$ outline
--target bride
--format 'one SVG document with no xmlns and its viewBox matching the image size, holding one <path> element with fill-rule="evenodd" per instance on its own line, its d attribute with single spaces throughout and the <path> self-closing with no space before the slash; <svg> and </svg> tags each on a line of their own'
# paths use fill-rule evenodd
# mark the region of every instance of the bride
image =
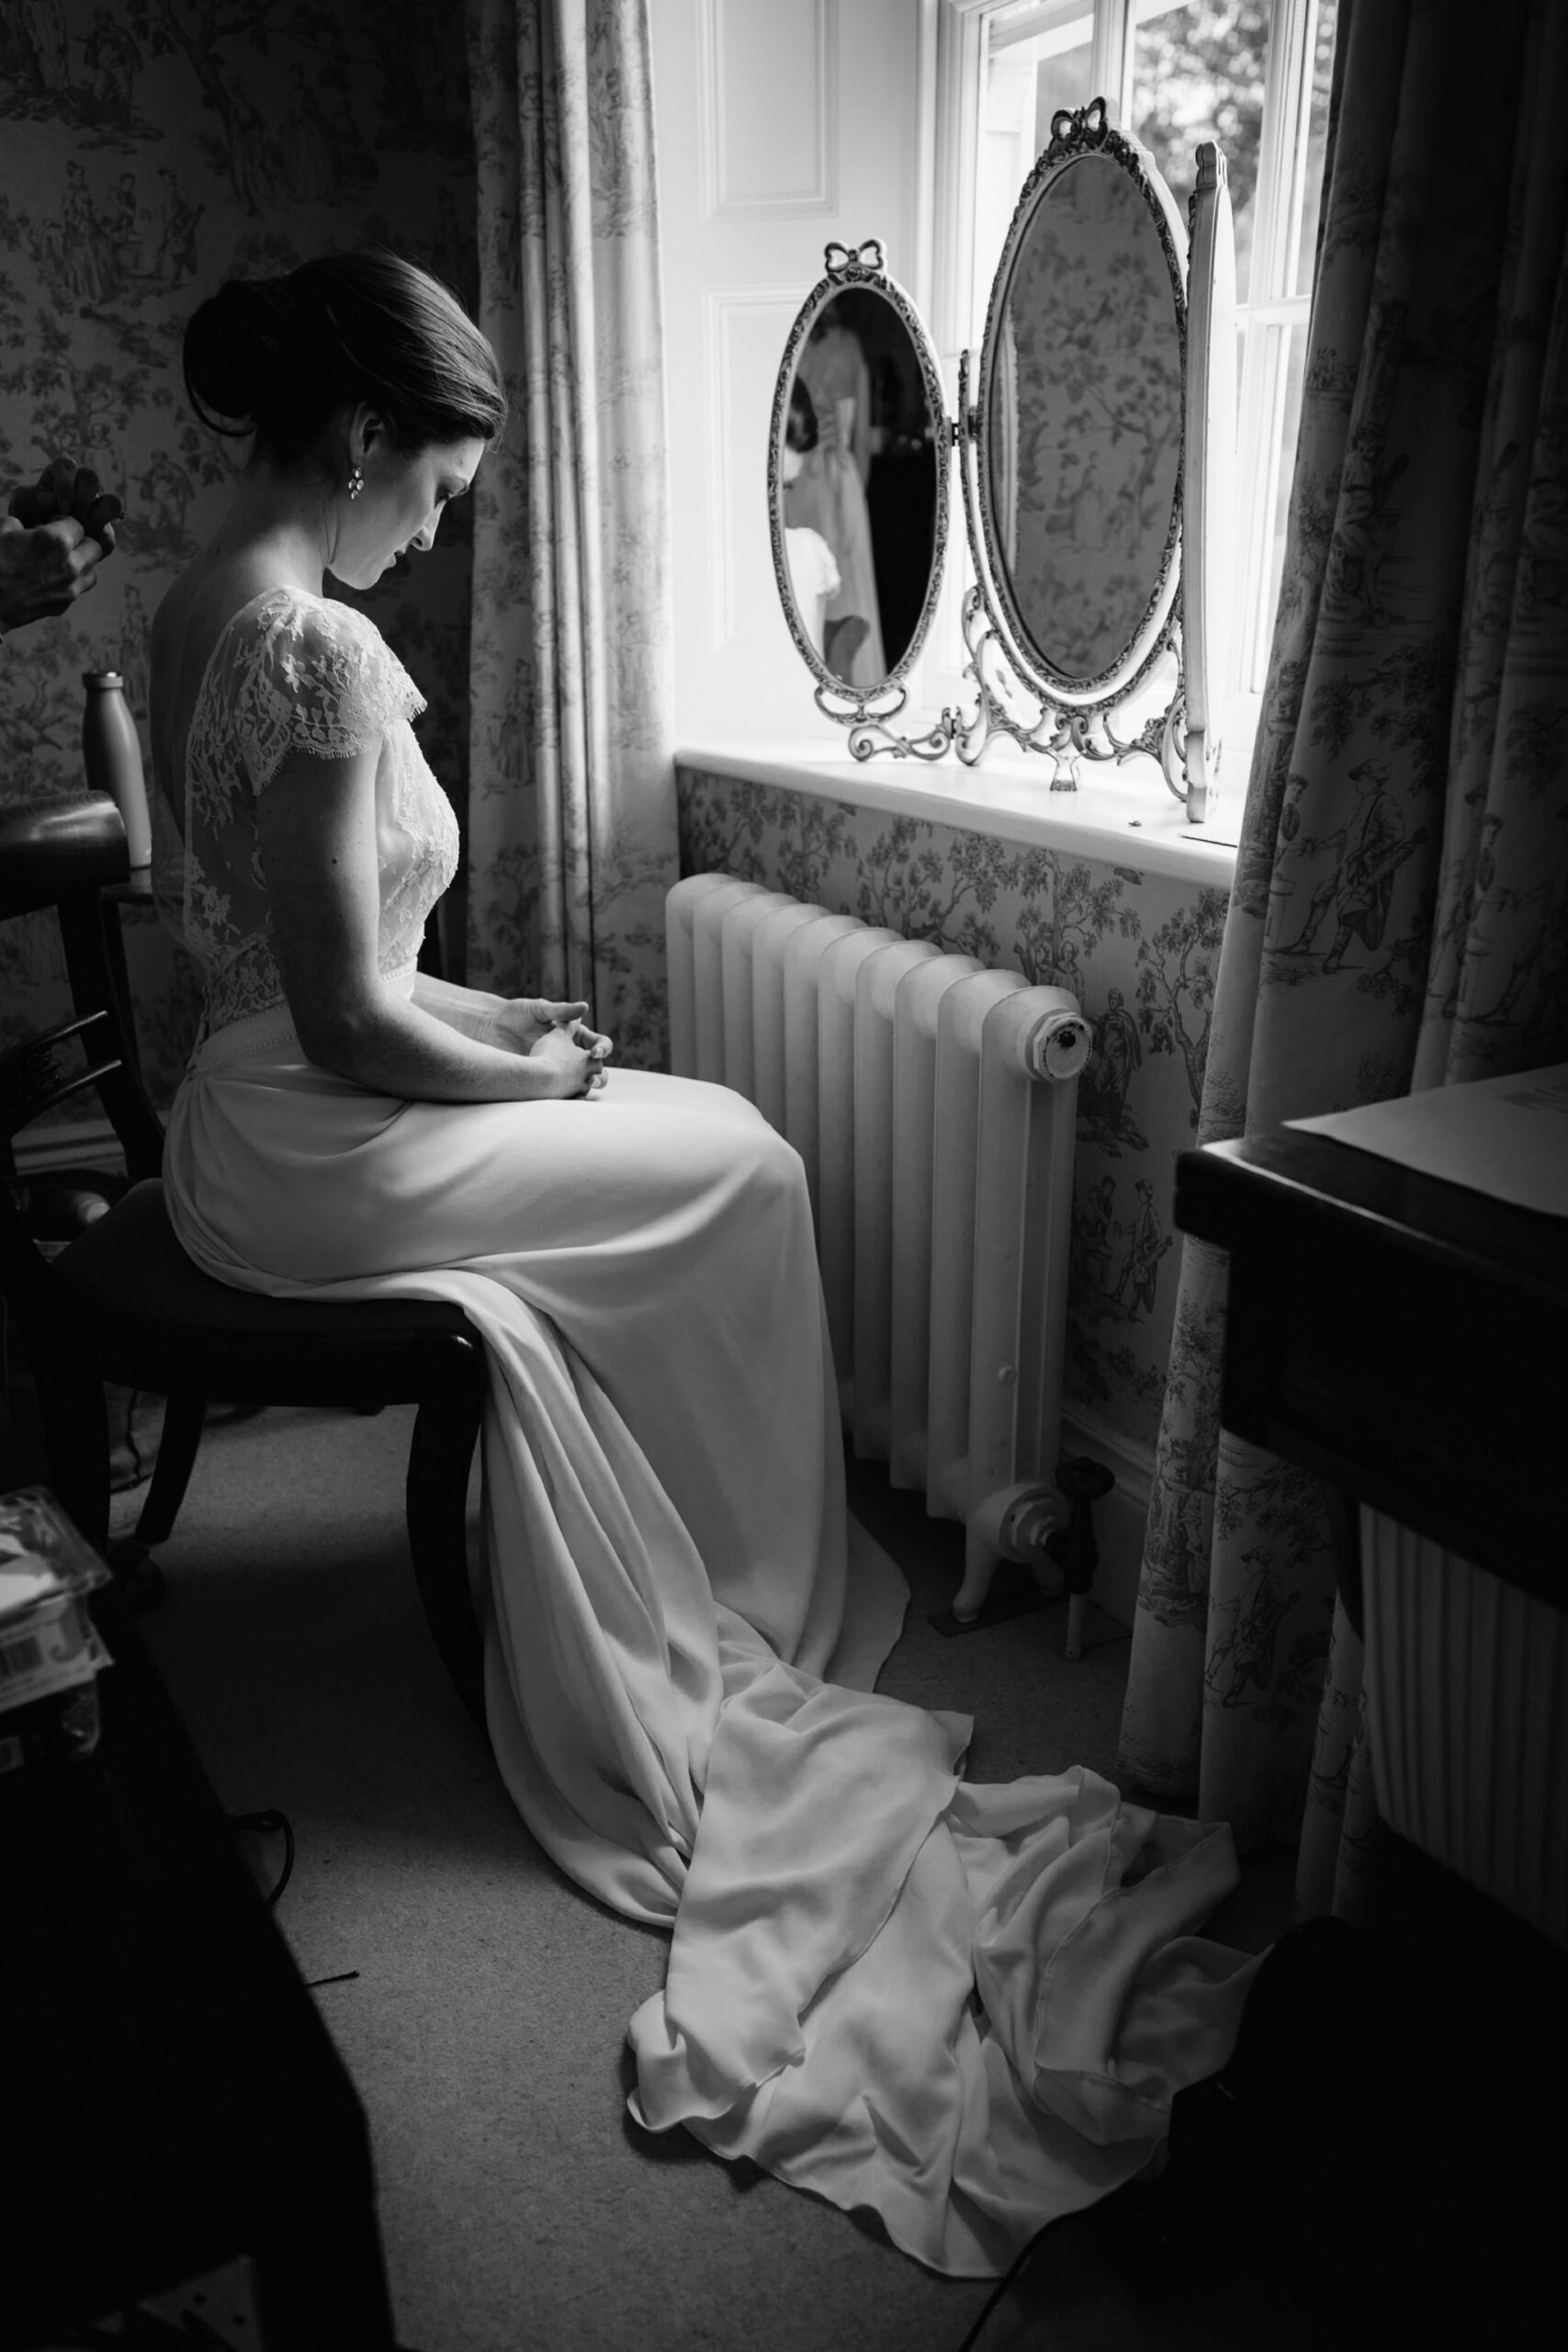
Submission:
<svg viewBox="0 0 1568 2352">
<path fill-rule="evenodd" d="M 402 551 L 430 548 L 447 503 L 467 494 L 506 411 L 494 355 L 446 288 L 389 254 L 326 256 L 276 280 L 227 283 L 194 313 L 184 346 L 188 393 L 205 422 L 253 443 L 228 514 L 156 615 L 151 691 L 159 909 L 205 970 L 203 1024 L 168 1123 L 164 1188 L 182 1244 L 209 1275 L 274 1295 L 457 1300 L 485 1339 L 483 1630 L 488 1729 L 501 1772 L 530 1831 L 578 1884 L 626 1916 L 673 1929 L 666 1988 L 633 2018 L 637 2119 L 652 2130 L 683 2123 L 718 2151 L 881 2216 L 898 2245 L 945 2272 L 995 2275 L 1044 2221 L 1089 2203 L 1158 2159 L 1175 2090 L 1224 2064 L 1254 1962 L 1193 1933 L 1237 1876 L 1229 1833 L 1136 1810 L 1089 1771 L 979 1788 L 961 1778 L 969 1722 L 874 1695 L 907 1598 L 896 1570 L 847 1521 L 836 1395 L 802 1164 L 748 1102 L 718 1087 L 615 1068 L 584 1004 L 503 998 L 435 982 L 415 968 L 425 916 L 456 871 L 457 828 L 414 733 L 422 698 L 373 624 L 327 593 L 328 579 L 367 589 Z"/>
</svg>

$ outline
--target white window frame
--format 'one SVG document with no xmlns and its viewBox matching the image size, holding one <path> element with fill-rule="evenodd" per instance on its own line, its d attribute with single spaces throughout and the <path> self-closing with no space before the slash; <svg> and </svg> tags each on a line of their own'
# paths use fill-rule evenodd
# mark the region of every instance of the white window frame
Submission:
<svg viewBox="0 0 1568 2352">
<path fill-rule="evenodd" d="M 1235 702 L 1239 725 L 1255 724 L 1272 637 L 1274 598 L 1264 601 L 1282 470 L 1291 458 L 1280 444 L 1291 334 L 1309 318 L 1311 287 L 1292 284 L 1300 245 L 1311 79 L 1318 15 L 1335 0 L 1278 0 L 1269 51 L 1247 300 L 1237 307 L 1241 353 L 1237 421 L 1235 592 L 1225 702 Z M 976 196 L 987 22 L 1011 0 L 922 0 L 920 12 L 923 184 L 934 192 L 929 240 L 922 234 L 917 281 L 954 414 L 960 354 L 966 348 L 977 363 L 987 289 L 976 286 Z M 931 709 L 973 697 L 963 680 L 959 612 L 971 572 L 965 537 L 956 514 L 949 540 L 949 575 L 925 659 L 921 699 Z M 1079 0 L 1073 13 L 1092 14 L 1091 88 L 1114 103 L 1118 122 L 1133 127 L 1133 74 L 1140 0 Z"/>
</svg>

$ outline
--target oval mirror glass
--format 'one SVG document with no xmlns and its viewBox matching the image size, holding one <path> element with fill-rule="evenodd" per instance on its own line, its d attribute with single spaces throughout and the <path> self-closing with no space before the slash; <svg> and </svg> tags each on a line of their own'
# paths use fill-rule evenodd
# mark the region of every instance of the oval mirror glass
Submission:
<svg viewBox="0 0 1568 2352">
<path fill-rule="evenodd" d="M 770 471 L 771 532 L 780 594 L 795 639 L 825 688 L 859 698 L 895 683 L 917 657 L 936 603 L 946 530 L 948 435 L 934 355 L 908 299 L 884 273 L 851 265 L 853 285 L 826 279 L 815 290 L 796 322 L 776 388 Z"/>
<path fill-rule="evenodd" d="M 1071 159 L 1044 182 L 1032 211 L 1014 226 L 987 325 L 984 394 L 986 536 L 996 584 L 1021 651 L 1054 678 L 1084 687 L 1110 679 L 1135 658 L 1150 623 L 1169 608 L 1180 521 L 1184 314 L 1179 260 L 1138 181 L 1111 154 L 1092 153 Z"/>
</svg>

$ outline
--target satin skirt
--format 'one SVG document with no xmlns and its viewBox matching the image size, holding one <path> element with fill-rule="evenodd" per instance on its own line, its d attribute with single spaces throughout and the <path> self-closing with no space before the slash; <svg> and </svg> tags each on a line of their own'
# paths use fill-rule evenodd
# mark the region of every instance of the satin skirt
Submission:
<svg viewBox="0 0 1568 2352">
<path fill-rule="evenodd" d="M 503 1780 L 532 1835 L 580 1885 L 626 1916 L 672 1930 L 666 1986 L 631 2019 L 637 2120 L 654 2132 L 675 2126 L 845 2207 L 870 2206 L 906 2251 L 949 2275 L 997 2276 L 1043 2222 L 1089 2203 L 1158 2159 L 1175 2092 L 1224 2064 L 1257 1962 L 1196 1932 L 1238 1876 L 1230 1831 L 1134 1808 L 1088 1770 L 978 1787 L 962 1778 L 970 1719 L 877 1696 L 874 1681 L 900 1631 L 908 1593 L 897 1567 L 847 1519 L 836 1390 L 802 1163 L 747 1102 L 715 1085 L 625 1070 L 587 1101 L 448 1105 L 399 1101 L 351 1086 L 307 1062 L 284 1015 L 261 1015 L 219 1033 L 196 1057 L 170 1114 L 164 1180 L 176 1234 L 199 1266 L 237 1287 L 287 1296 L 447 1298 L 483 1334 L 491 1378 L 482 1437 L 485 1555 L 479 1589 L 489 1733 Z"/>
</svg>

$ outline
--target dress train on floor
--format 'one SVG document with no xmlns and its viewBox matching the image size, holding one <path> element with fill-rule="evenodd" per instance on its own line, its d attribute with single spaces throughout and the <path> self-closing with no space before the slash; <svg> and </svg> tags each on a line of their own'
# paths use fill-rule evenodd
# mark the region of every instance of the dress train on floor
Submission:
<svg viewBox="0 0 1568 2352">
<path fill-rule="evenodd" d="M 164 1173 L 177 1233 L 198 1264 L 238 1286 L 289 1295 L 441 1297 L 459 1302 L 484 1336 L 491 1377 L 483 1433 L 486 1565 L 479 1584 L 490 1734 L 499 1767 L 530 1831 L 575 1882 L 625 1915 L 673 1929 L 666 1986 L 630 2022 L 638 2075 L 631 2110 L 651 2131 L 683 2124 L 709 2145 L 848 2207 L 871 2206 L 907 2252 L 951 2275 L 996 2276 L 1043 2221 L 1091 2202 L 1145 2166 L 1165 2137 L 1174 2092 L 1224 2064 L 1257 1962 L 1194 1932 L 1238 1878 L 1230 1834 L 1132 1807 L 1087 1770 L 984 1787 L 962 1779 L 970 1721 L 878 1696 L 871 1686 L 900 1631 L 908 1593 L 895 1566 L 847 1520 L 834 1380 L 802 1165 L 749 1103 L 715 1086 L 621 1070 L 592 1102 L 451 1105 L 395 1102 L 344 1084 L 307 1062 L 281 1014 L 223 1029 L 198 1055 L 172 1112 Z"/>
</svg>

